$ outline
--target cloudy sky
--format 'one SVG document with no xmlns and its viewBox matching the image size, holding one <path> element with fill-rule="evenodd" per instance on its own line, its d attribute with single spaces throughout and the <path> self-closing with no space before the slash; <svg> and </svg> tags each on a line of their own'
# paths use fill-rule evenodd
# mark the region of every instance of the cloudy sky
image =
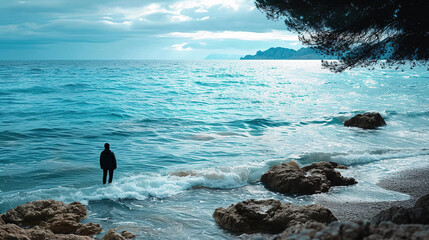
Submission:
<svg viewBox="0 0 429 240">
<path fill-rule="evenodd" d="M 162 0 L 158 1 L 146 0 L 0 0 L 0 59 L 202 59 L 211 54 L 235 54 L 240 55 L 253 54 L 257 51 L 279 46 L 297 49 L 301 47 L 296 35 L 287 31 L 283 21 L 276 22 L 268 20 L 263 13 L 256 9 L 253 0 Z"/>
</svg>

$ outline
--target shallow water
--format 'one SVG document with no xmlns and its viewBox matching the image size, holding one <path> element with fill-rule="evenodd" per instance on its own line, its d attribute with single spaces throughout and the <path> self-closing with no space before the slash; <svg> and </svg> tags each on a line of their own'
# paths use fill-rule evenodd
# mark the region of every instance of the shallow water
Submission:
<svg viewBox="0 0 429 240">
<path fill-rule="evenodd" d="M 211 216 L 215 208 L 232 204 L 250 198 L 273 198 L 300 204 L 311 203 L 320 198 L 336 201 L 383 201 L 408 199 L 409 195 L 385 190 L 376 186 L 377 181 L 391 174 L 402 170 L 429 166 L 429 94 L 428 73 L 424 68 L 403 71 L 355 69 L 338 75 L 320 68 L 320 61 L 27 61 L 0 61 L 0 212 L 32 200 L 49 198 L 68 202 L 79 201 L 85 203 L 90 211 L 87 221 L 101 223 L 104 229 L 115 227 L 133 232 L 146 239 L 218 239 L 240 237 L 217 228 Z M 341 170 L 343 175 L 355 177 L 359 183 L 351 187 L 335 187 L 329 193 L 298 197 L 281 195 L 267 191 L 258 182 L 260 175 L 274 165 L 289 160 L 305 165 L 320 161 L 333 161 L 350 166 L 349 170 Z M 364 130 L 343 127 L 344 121 L 355 114 L 378 110 L 386 120 L 387 125 L 376 130 Z M 105 142 L 109 142 L 118 159 L 118 166 L 112 185 L 102 186 L 98 158 Z M 243 235 L 242 238 L 255 238 L 260 235 Z"/>
</svg>

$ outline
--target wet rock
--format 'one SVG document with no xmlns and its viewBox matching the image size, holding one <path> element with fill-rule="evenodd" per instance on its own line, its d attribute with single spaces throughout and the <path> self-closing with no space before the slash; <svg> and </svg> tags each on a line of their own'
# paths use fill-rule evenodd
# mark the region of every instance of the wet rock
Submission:
<svg viewBox="0 0 429 240">
<path fill-rule="evenodd" d="M 77 222 L 81 221 L 82 219 L 86 217 L 86 210 L 85 206 L 80 203 L 76 202 L 69 204 L 65 204 L 64 202 L 52 200 L 37 200 L 33 202 L 29 202 L 26 204 L 17 206 L 16 208 L 10 210 L 5 214 L 3 216 L 3 220 L 7 223 L 13 223 L 19 226 L 33 226 L 38 225 L 42 222 L 53 222 L 59 220 L 69 220 Z"/>
<path fill-rule="evenodd" d="M 2 218 L 2 214 L 0 214 L 0 225 L 4 225 L 5 223 Z"/>
<path fill-rule="evenodd" d="M 55 237 L 54 233 L 48 229 L 47 229 L 37 226 L 34 227 L 29 229 L 26 229 L 26 231 L 31 240 L 41 240 L 50 239 L 54 239 Z"/>
<path fill-rule="evenodd" d="M 78 229 L 76 230 L 76 234 L 79 235 L 84 235 L 91 236 L 101 232 L 102 230 L 101 226 L 99 224 L 91 223 L 86 223 L 81 225 L 80 225 Z"/>
<path fill-rule="evenodd" d="M 19 239 L 44 240 L 45 239 L 70 240 L 86 240 L 93 239 L 91 236 L 102 231 L 100 224 L 88 223 L 83 224 L 79 221 L 86 217 L 86 210 L 85 206 L 78 202 L 74 202 L 70 204 L 66 204 L 62 202 L 53 200 L 37 200 L 39 201 L 30 202 L 10 210 L 5 214 L 1 216 L 7 224 L 0 225 L 0 227 L 9 226 L 5 229 L 13 230 L 14 232 L 3 230 L 0 239 L 18 239 L 15 237 L 17 228 L 23 230 L 18 234 L 21 234 Z"/>
<path fill-rule="evenodd" d="M 126 240 L 126 238 L 118 234 L 111 229 L 109 229 L 108 233 L 101 239 L 104 240 Z"/>
<path fill-rule="evenodd" d="M 382 116 L 378 113 L 374 112 L 370 113 L 358 114 L 346 121 L 345 120 L 344 126 L 351 127 L 357 127 L 365 129 L 374 129 L 380 126 L 386 125 L 386 123 Z"/>
<path fill-rule="evenodd" d="M 252 199 L 237 203 L 227 208 L 217 208 L 212 216 L 218 224 L 223 228 L 231 231 L 248 233 L 263 232 L 278 233 L 285 230 L 292 232 L 297 232 L 301 230 L 307 222 L 317 222 L 322 224 L 326 224 L 336 220 L 332 213 L 327 209 L 321 206 L 315 205 L 295 205 L 288 203 L 283 203 L 277 200 L 272 199 L 264 200 L 256 200 Z"/>
<path fill-rule="evenodd" d="M 392 207 L 388 209 L 382 211 L 371 219 L 371 223 L 377 224 L 385 221 L 389 221 L 398 224 L 429 224 L 429 193 L 419 198 L 416 202 L 414 206 L 410 208 L 396 207 Z"/>
<path fill-rule="evenodd" d="M 52 237 L 54 238 L 47 238 L 47 239 L 64 240 L 93 240 L 94 238 L 87 236 L 82 236 L 70 234 L 71 235 L 58 234 L 56 234 Z"/>
<path fill-rule="evenodd" d="M 49 228 L 53 233 L 58 234 L 71 234 L 75 233 L 78 228 L 80 227 L 80 223 L 74 221 L 68 220 L 58 220 L 60 221 L 55 221 L 49 224 Z"/>
<path fill-rule="evenodd" d="M 121 233 L 121 237 L 122 236 L 127 239 L 131 239 L 136 238 L 136 235 L 130 232 L 124 231 L 122 231 Z"/>
<path fill-rule="evenodd" d="M 173 172 L 169 175 L 174 176 L 183 177 L 192 176 L 196 176 L 196 173 L 192 171 L 176 171 L 178 172 Z"/>
<path fill-rule="evenodd" d="M 363 239 L 373 240 L 380 239 L 428 239 L 429 235 L 429 225 L 408 224 L 400 225 L 387 222 L 378 225 L 370 224 L 369 222 L 357 221 L 349 221 L 345 222 L 334 222 L 322 229 L 320 224 L 318 225 L 307 225 L 301 232 L 294 234 L 283 233 L 274 238 L 278 240 L 285 239 L 291 240 L 306 239 L 331 240 L 339 240 L 348 239 L 352 240 Z"/>
<path fill-rule="evenodd" d="M 346 186 L 358 183 L 354 180 L 356 179 L 343 177 L 335 168 L 346 168 L 345 166 L 332 162 L 321 162 L 312 164 L 312 165 L 301 168 L 299 166 L 296 162 L 293 161 L 279 165 L 273 166 L 271 170 L 268 171 L 261 176 L 261 181 L 265 187 L 271 190 L 286 194 L 310 194 L 326 192 L 333 186 Z"/>
<path fill-rule="evenodd" d="M 2 224 L 4 225 L 0 225 L 0 239 L 4 239 L 4 240 L 8 239 L 13 240 L 31 240 L 26 231 L 18 226 L 14 224 Z"/>
</svg>

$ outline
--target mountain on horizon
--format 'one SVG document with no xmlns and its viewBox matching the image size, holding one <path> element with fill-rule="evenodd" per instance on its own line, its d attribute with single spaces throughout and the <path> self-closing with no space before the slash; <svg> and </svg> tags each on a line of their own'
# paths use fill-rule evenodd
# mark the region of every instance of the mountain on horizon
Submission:
<svg viewBox="0 0 429 240">
<path fill-rule="evenodd" d="M 247 55 L 243 57 L 240 58 L 240 60 L 261 60 L 263 59 L 267 60 L 296 59 L 332 59 L 332 57 L 330 58 L 321 54 L 315 52 L 313 49 L 309 48 L 302 48 L 298 50 L 289 49 L 289 48 L 278 47 L 274 47 L 264 51 L 259 51 L 254 55 Z"/>
</svg>

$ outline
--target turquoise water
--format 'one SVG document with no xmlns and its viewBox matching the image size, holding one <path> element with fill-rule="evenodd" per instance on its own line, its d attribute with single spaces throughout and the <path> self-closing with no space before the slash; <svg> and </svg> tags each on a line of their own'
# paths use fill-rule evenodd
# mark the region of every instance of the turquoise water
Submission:
<svg viewBox="0 0 429 240">
<path fill-rule="evenodd" d="M 312 203 L 320 199 L 339 201 L 379 201 L 408 199 L 409 195 L 385 190 L 376 186 L 377 181 L 398 171 L 429 166 L 429 73 L 424 69 L 399 71 L 378 69 L 374 70 L 358 69 L 339 74 L 335 74 L 321 68 L 318 61 L 29 61 L 2 61 L 0 68 L 0 212 L 35 199 L 55 199 L 67 202 L 82 201 L 90 211 L 87 221 L 100 223 L 104 229 L 113 228 L 134 232 L 142 239 L 226 239 L 240 237 L 217 228 L 211 216 L 215 208 L 232 204 L 250 198 L 273 198 L 300 204 Z M 360 184 L 350 187 L 338 187 L 327 193 L 310 196 L 293 197 L 269 192 L 258 182 L 261 175 L 273 165 L 293 159 L 302 165 L 325 160 L 338 162 L 349 166 L 349 170 L 342 170 L 343 175 L 355 177 Z M 363 130 L 343 127 L 343 122 L 355 114 L 377 110 L 386 120 L 387 126 L 374 130 Z M 102 186 L 98 158 L 105 142 L 109 142 L 119 161 L 112 185 Z M 247 238 L 256 236 L 242 235 Z"/>
</svg>

